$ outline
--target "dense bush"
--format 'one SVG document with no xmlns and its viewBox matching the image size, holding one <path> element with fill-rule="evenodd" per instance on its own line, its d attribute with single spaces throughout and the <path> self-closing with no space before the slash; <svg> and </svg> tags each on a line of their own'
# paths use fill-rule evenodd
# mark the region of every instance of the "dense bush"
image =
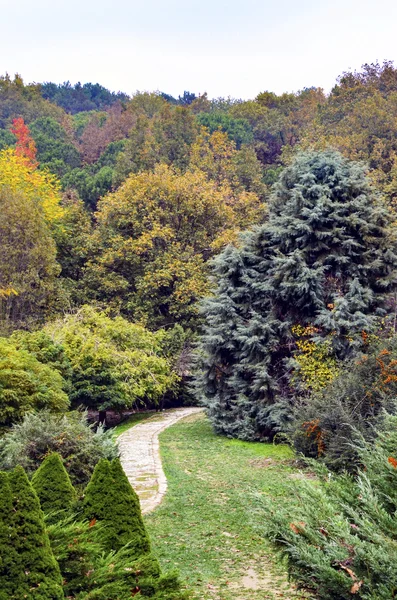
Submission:
<svg viewBox="0 0 397 600">
<path fill-rule="evenodd" d="M 363 437 L 367 440 L 373 440 L 375 436 L 375 429 L 383 419 L 385 410 L 391 413 L 397 412 L 397 336 L 392 339 L 376 343 L 366 354 L 345 364 L 339 376 L 321 392 L 310 395 L 296 407 L 292 427 L 292 437 L 296 450 L 310 457 L 321 458 L 331 469 L 345 469 L 351 471 L 356 469 L 358 460 L 355 442 Z"/>
<path fill-rule="evenodd" d="M 0 338 L 0 426 L 9 426 L 22 420 L 29 411 L 37 409 L 48 409 L 52 411 L 64 411 L 68 409 L 69 403 L 68 397 L 64 391 L 65 382 L 59 372 L 49 366 L 42 363 L 27 351 L 17 349 L 12 342 L 4 338 Z"/>
<path fill-rule="evenodd" d="M 64 466 L 60 455 L 54 452 L 47 456 L 33 476 L 31 482 L 34 489 L 39 499 L 42 510 L 47 513 L 70 510 L 77 497 L 77 495 L 72 485 L 68 474 Z"/>
<path fill-rule="evenodd" d="M 46 331 L 56 344 L 61 344 L 72 367 L 70 398 L 74 406 L 82 405 L 102 411 L 109 409 L 120 410 L 143 405 L 150 402 L 156 404 L 168 390 L 172 388 L 178 378 L 172 369 L 170 360 L 166 357 L 162 343 L 166 335 L 164 331 L 152 332 L 137 324 L 132 323 L 121 317 L 111 318 L 105 313 L 85 305 L 76 314 L 68 315 L 63 319 L 47 325 Z"/>
<path fill-rule="evenodd" d="M 74 484 L 85 484 L 90 477 L 98 460 L 102 457 L 111 459 L 117 456 L 117 449 L 109 433 L 105 433 L 101 427 L 95 432 L 93 428 L 88 425 L 86 413 L 73 412 L 62 415 L 54 415 L 45 410 L 39 413 L 26 415 L 22 423 L 14 426 L 0 441 L 0 468 L 7 470 L 19 465 L 23 466 L 29 474 L 34 472 L 40 465 L 44 457 L 50 452 L 58 452 L 62 457 Z"/>
<path fill-rule="evenodd" d="M 83 507 L 84 507 L 84 515 L 88 520 L 96 519 L 105 525 L 104 534 L 104 545 L 107 550 L 119 550 L 128 543 L 130 559 L 150 552 L 150 542 L 142 519 L 139 498 L 131 486 L 121 466 L 119 459 L 115 459 L 110 463 L 106 460 L 102 459 L 95 468 L 93 475 L 85 491 Z"/>
<path fill-rule="evenodd" d="M 18 467 L 7 476 L 9 486 L 2 475 L 3 488 L 2 492 L 6 495 L 2 500 L 3 510 L 1 516 L 2 520 L 0 527 L 8 529 L 8 539 L 6 543 L 0 550 L 3 565 L 3 556 L 9 562 L 8 553 L 13 554 L 13 559 L 9 570 L 5 569 L 1 574 L 0 587 L 3 594 L 6 589 L 8 600 L 19 600 L 23 598 L 31 598 L 45 600 L 61 600 L 64 596 L 62 586 L 62 580 L 59 567 L 52 553 L 48 537 L 44 524 L 43 516 L 38 499 L 22 467 Z M 7 500 L 7 495 L 12 501 Z"/>
<path fill-rule="evenodd" d="M 290 493 L 296 500 L 282 506 L 275 506 L 269 501 L 263 501 L 265 510 L 264 519 L 266 533 L 287 557 L 290 573 L 300 584 L 313 590 L 318 598 L 325 600 L 347 600 L 353 598 L 369 600 L 389 600 L 395 597 L 397 586 L 397 526 L 396 522 L 397 500 L 397 417 L 388 417 L 384 428 L 375 443 L 365 444 L 359 449 L 360 462 L 365 466 L 356 479 L 346 476 L 331 476 L 324 469 L 319 475 L 319 482 L 302 482 Z"/>
<path fill-rule="evenodd" d="M 87 579 L 93 572 L 103 552 L 101 544 L 101 535 L 100 526 L 92 527 L 88 521 L 77 520 L 74 515 L 55 520 L 46 515 L 46 522 L 51 548 L 62 574 L 65 596 L 74 598 L 78 593 L 87 591 Z"/>
<path fill-rule="evenodd" d="M 269 202 L 269 221 L 242 236 L 239 248 L 228 247 L 214 262 L 216 288 L 204 305 L 205 326 L 199 349 L 199 367 L 196 379 L 197 398 L 207 407 L 209 416 L 217 433 L 249 440 L 270 437 L 279 430 L 297 395 L 329 381 L 338 369 L 338 361 L 348 358 L 364 345 L 363 332 L 367 335 L 379 326 L 379 319 L 387 310 L 387 294 L 395 289 L 397 261 L 396 233 L 391 216 L 372 187 L 363 167 L 344 158 L 338 152 L 302 153 L 284 170 Z"/>
</svg>

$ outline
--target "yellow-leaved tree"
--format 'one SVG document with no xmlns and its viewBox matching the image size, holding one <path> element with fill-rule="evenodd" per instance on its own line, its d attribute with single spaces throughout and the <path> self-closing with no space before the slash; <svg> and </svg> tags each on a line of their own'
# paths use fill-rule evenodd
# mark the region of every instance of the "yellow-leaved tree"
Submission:
<svg viewBox="0 0 397 600">
<path fill-rule="evenodd" d="M 40 171 L 23 156 L 18 156 L 14 150 L 8 149 L 0 152 L 0 292 L 0 331 L 7 332 L 16 328 L 31 326 L 57 310 L 61 300 L 60 288 L 57 280 L 60 268 L 56 260 L 56 248 L 51 229 L 57 224 L 63 213 L 60 203 L 59 185 L 52 175 Z"/>
<path fill-rule="evenodd" d="M 207 261 L 225 245 L 236 240 L 238 231 L 260 220 L 263 216 L 264 206 L 256 194 L 252 192 L 234 190 L 228 182 L 215 182 L 210 180 L 202 170 L 195 169 L 182 174 L 163 164 L 157 166 L 154 172 L 145 172 L 131 175 L 117 191 L 108 195 L 99 202 L 96 215 L 97 227 L 93 235 L 94 257 L 87 266 L 85 281 L 90 298 L 118 308 L 125 314 L 153 326 L 169 326 L 176 322 L 189 326 L 197 316 L 197 300 L 207 294 L 209 290 Z"/>
<path fill-rule="evenodd" d="M 0 188 L 6 187 L 13 193 L 21 193 L 28 199 L 34 202 L 42 208 L 44 216 L 47 222 L 54 223 L 63 216 L 63 210 L 60 204 L 60 184 L 54 175 L 48 172 L 37 169 L 35 165 L 31 164 L 22 156 L 17 154 L 14 149 L 9 148 L 0 152 Z"/>
</svg>

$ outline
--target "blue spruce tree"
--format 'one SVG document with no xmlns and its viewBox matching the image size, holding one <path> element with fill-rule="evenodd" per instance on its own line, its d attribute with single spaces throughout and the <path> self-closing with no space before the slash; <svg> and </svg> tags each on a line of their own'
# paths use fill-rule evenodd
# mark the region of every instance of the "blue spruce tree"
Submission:
<svg viewBox="0 0 397 600">
<path fill-rule="evenodd" d="M 238 248 L 229 247 L 214 260 L 215 294 L 204 302 L 205 325 L 198 350 L 198 367 L 195 380 L 196 395 L 206 408 L 217 433 L 248 440 L 270 438 L 283 427 L 298 392 L 294 382 L 292 360 L 297 347 L 292 331 L 297 326 L 310 331 L 314 341 L 327 339 L 332 347 L 332 353 L 338 360 L 350 356 L 360 347 L 363 332 L 372 332 L 387 312 L 388 300 L 397 283 L 397 245 L 391 215 L 366 177 L 365 168 L 360 164 L 349 161 L 336 151 L 329 150 L 318 153 L 302 153 L 284 171 L 274 189 L 269 204 L 269 218 L 267 222 L 243 234 Z"/>
</svg>

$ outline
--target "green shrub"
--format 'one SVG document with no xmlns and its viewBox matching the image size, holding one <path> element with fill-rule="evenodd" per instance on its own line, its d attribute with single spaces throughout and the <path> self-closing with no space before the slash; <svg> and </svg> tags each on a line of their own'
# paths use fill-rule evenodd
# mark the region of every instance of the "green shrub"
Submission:
<svg viewBox="0 0 397 600">
<path fill-rule="evenodd" d="M 292 437 L 296 450 L 309 457 L 320 458 L 331 468 L 335 470 L 345 469 L 353 472 L 358 465 L 356 444 L 362 436 L 368 440 L 374 439 L 376 432 L 375 428 L 381 424 L 385 410 L 394 414 L 397 410 L 397 336 L 388 340 L 375 344 L 368 354 L 346 364 L 339 376 L 323 391 L 312 395 L 296 407 L 292 429 Z"/>
<path fill-rule="evenodd" d="M 93 527 L 86 521 L 75 521 L 71 516 L 50 523 L 46 515 L 47 530 L 52 551 L 59 565 L 63 581 L 65 597 L 73 597 L 82 592 L 86 592 L 89 587 L 88 578 L 95 570 L 98 562 L 103 553 L 102 547 L 100 542 L 101 532 L 100 526 Z"/>
<path fill-rule="evenodd" d="M 104 524 L 104 546 L 109 551 L 116 551 L 128 544 L 130 558 L 137 558 L 142 555 L 150 552 L 150 545 L 149 538 L 144 525 L 141 513 L 139 498 L 131 486 L 122 468 L 119 459 L 115 459 L 110 463 L 104 460 L 99 462 L 85 491 L 84 504 L 84 515 L 88 520 L 96 519 Z"/>
<path fill-rule="evenodd" d="M 9 479 L 13 501 L 13 512 L 11 516 L 11 525 L 13 533 L 10 543 L 18 555 L 18 557 L 14 571 L 8 582 L 10 590 L 9 600 L 19 600 L 26 598 L 49 600 L 56 600 L 64 598 L 61 574 L 57 563 L 52 553 L 47 533 L 44 524 L 43 516 L 38 499 L 22 467 L 18 467 L 9 475 Z"/>
<path fill-rule="evenodd" d="M 356 451 L 364 467 L 355 479 L 348 475 L 331 476 L 324 467 L 320 470 L 318 482 L 301 482 L 291 493 L 292 501 L 276 507 L 270 500 L 261 500 L 266 533 L 287 557 L 290 573 L 300 584 L 313 590 L 318 598 L 326 600 L 345 600 L 355 598 L 364 600 L 389 600 L 395 597 L 397 586 L 397 520 L 397 417 L 387 417 L 383 429 L 375 442 L 367 443 Z"/>
<path fill-rule="evenodd" d="M 55 415 L 45 410 L 37 414 L 27 414 L 21 423 L 14 426 L 11 431 L 0 439 L 0 468 L 7 470 L 11 469 L 18 465 L 23 466 L 30 475 L 40 466 L 44 457 L 50 452 L 58 452 L 62 457 L 68 472 L 74 485 L 85 485 L 89 479 L 97 462 L 102 457 L 113 459 L 119 453 L 109 433 L 105 432 L 100 427 L 95 433 L 92 427 L 87 424 L 87 413 L 73 412 L 62 415 Z"/>
<path fill-rule="evenodd" d="M 26 350 L 40 362 L 49 366 L 60 373 L 64 380 L 66 385 L 65 389 L 68 393 L 70 389 L 70 381 L 72 374 L 71 364 L 65 353 L 63 346 L 54 342 L 49 335 L 42 331 L 36 331 L 32 332 L 24 331 L 15 331 L 10 338 L 14 346 L 19 350 Z"/>
<path fill-rule="evenodd" d="M 185 600 L 191 596 L 181 589 L 181 584 L 177 576 L 173 573 L 162 576 L 156 559 L 151 554 L 147 554 L 137 559 L 132 562 L 127 546 L 115 554 L 111 553 L 100 560 L 91 576 L 94 588 L 88 594 L 83 596 L 84 600 L 130 600 L 131 596 L 144 597 L 149 597 L 153 600 Z"/>
<path fill-rule="evenodd" d="M 8 476 L 5 472 L 0 472 L 0 600 L 9 600 L 13 589 L 13 581 L 18 575 L 19 558 L 15 547 L 13 543 L 16 535 L 12 518 L 13 512 L 13 506 L 11 489 Z"/>
<path fill-rule="evenodd" d="M 22 420 L 26 413 L 35 409 L 48 409 L 54 411 L 64 411 L 68 409 L 69 403 L 68 397 L 64 391 L 65 382 L 59 372 L 40 362 L 25 350 L 18 350 L 8 339 L 0 338 L 0 426 L 8 427 Z"/>
<path fill-rule="evenodd" d="M 31 481 L 33 487 L 39 498 L 42 510 L 46 513 L 63 511 L 67 511 L 71 508 L 77 497 L 76 492 L 71 483 L 70 478 L 63 464 L 61 457 L 58 453 L 52 453 L 46 457 L 38 469 L 34 474 Z"/>
</svg>

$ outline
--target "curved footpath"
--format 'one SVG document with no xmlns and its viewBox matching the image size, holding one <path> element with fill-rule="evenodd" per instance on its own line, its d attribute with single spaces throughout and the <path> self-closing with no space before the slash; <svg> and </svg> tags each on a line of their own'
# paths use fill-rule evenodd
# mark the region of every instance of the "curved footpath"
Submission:
<svg viewBox="0 0 397 600">
<path fill-rule="evenodd" d="M 162 466 L 159 450 L 159 441 L 158 437 L 161 432 L 183 418 L 202 411 L 203 409 L 195 407 L 188 407 L 163 412 L 155 414 L 147 420 L 132 427 L 119 436 L 118 441 L 122 466 L 131 484 L 139 496 L 143 515 L 150 512 L 160 504 L 167 488 L 167 481 Z"/>
</svg>

